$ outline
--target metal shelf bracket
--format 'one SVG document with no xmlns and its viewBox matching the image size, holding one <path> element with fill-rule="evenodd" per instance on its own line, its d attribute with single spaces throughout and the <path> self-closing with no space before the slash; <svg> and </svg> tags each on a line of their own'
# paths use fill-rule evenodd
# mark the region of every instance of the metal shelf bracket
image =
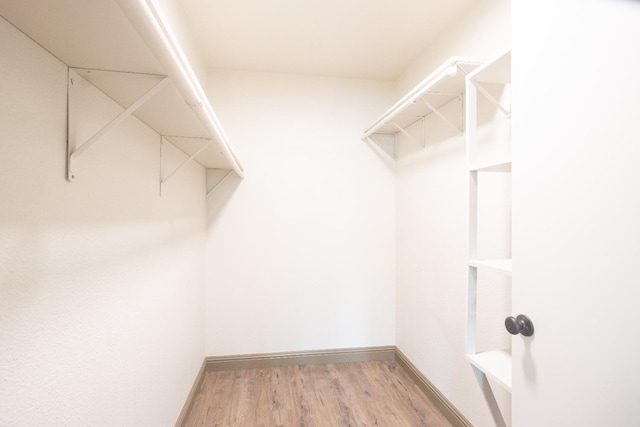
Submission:
<svg viewBox="0 0 640 427">
<path fill-rule="evenodd" d="M 72 88 L 76 83 L 73 76 L 69 72 L 67 91 L 67 115 L 69 134 L 67 141 L 67 180 L 71 182 L 75 181 L 76 175 L 74 168 L 76 160 L 99 140 L 103 136 L 110 130 L 127 118 L 167 85 L 170 81 L 166 76 L 161 78 L 155 85 L 135 101 L 135 102 L 125 109 L 93 135 L 83 142 L 79 144 L 75 137 L 75 132 L 73 112 L 70 106 L 70 92 Z"/>
<path fill-rule="evenodd" d="M 205 143 L 194 153 L 185 160 L 178 166 L 170 172 L 168 174 L 164 175 L 162 168 L 162 146 L 164 143 L 165 138 L 171 138 L 166 136 L 161 136 L 161 148 L 160 153 L 161 157 L 160 162 L 160 194 L 162 194 L 162 186 L 172 178 L 176 174 L 181 170 L 188 164 L 194 160 L 199 154 L 212 144 L 214 140 L 210 138 L 190 138 L 201 140 Z M 182 138 L 189 138 L 187 137 L 179 137 Z"/>
<path fill-rule="evenodd" d="M 445 116 L 436 108 L 422 97 L 420 99 L 427 108 L 438 117 L 447 125 L 452 129 L 456 131 L 459 135 L 463 135 L 463 129 L 455 124 Z M 461 100 L 461 96 L 458 93 L 457 97 Z"/>
<path fill-rule="evenodd" d="M 401 132 L 413 143 L 419 146 L 423 149 L 427 146 L 424 140 L 421 142 L 418 141 L 406 131 L 403 127 L 396 123 L 396 122 L 392 121 L 391 123 Z"/>
<path fill-rule="evenodd" d="M 204 150 L 213 142 L 213 139 L 204 139 L 205 143 L 193 154 L 183 162 L 176 168 L 161 179 L 161 184 L 165 183 L 178 172 L 182 169 L 189 163 L 192 161 Z M 203 139 L 201 138 L 195 138 L 198 139 Z"/>
</svg>

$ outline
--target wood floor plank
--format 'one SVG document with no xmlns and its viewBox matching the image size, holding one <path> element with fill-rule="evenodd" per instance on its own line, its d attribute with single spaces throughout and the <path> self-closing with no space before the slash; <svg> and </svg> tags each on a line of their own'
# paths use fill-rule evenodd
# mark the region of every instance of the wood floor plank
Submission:
<svg viewBox="0 0 640 427">
<path fill-rule="evenodd" d="M 205 373 L 204 380 L 185 423 L 185 427 L 321 427 L 338 426 L 351 427 L 362 426 L 451 427 L 450 423 L 437 410 L 399 365 L 393 361 L 370 361 L 319 365 L 306 365 L 227 371 L 211 371 Z"/>
</svg>

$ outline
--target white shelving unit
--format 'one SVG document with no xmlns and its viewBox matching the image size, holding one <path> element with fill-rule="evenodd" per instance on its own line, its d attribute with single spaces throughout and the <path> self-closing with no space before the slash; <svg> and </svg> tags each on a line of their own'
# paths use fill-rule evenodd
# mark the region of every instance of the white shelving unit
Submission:
<svg viewBox="0 0 640 427">
<path fill-rule="evenodd" d="M 512 367 L 511 352 L 502 349 L 480 352 L 476 352 L 478 284 L 478 270 L 484 270 L 507 276 L 512 276 L 512 259 L 478 259 L 478 175 L 488 173 L 511 173 L 510 145 L 496 154 L 495 149 L 488 158 L 480 159 L 479 152 L 479 117 L 478 94 L 487 100 L 497 114 L 502 114 L 507 120 L 511 116 L 510 106 L 493 95 L 489 87 L 493 85 L 502 85 L 505 89 L 510 87 L 510 52 L 506 52 L 480 66 L 466 77 L 466 91 L 467 155 L 469 179 L 469 248 L 466 357 L 470 362 L 495 422 L 498 427 L 506 426 L 505 422 L 491 387 L 490 379 L 511 392 Z"/>
<path fill-rule="evenodd" d="M 172 171 L 162 171 L 161 185 L 193 160 L 217 172 L 206 175 L 214 177 L 207 184 L 209 190 L 232 172 L 243 178 L 243 170 L 230 145 L 227 137 L 176 37 L 153 0 L 120 0 L 103 2 L 75 0 L 33 0 L 27 6 L 20 0 L 6 0 L 0 6 L 0 14 L 58 58 L 69 67 L 69 131 L 67 161 L 67 177 L 70 182 L 77 179 L 74 166 L 81 156 L 91 155 L 90 147 L 112 128 L 132 114 L 157 132 L 162 140 L 173 144 L 187 155 L 187 160 Z M 77 109 L 88 107 L 75 104 L 86 85 L 79 84 L 79 79 L 86 80 L 123 107 L 123 111 L 92 136 L 76 140 L 75 133 Z"/>
<path fill-rule="evenodd" d="M 478 67 L 483 62 L 476 60 L 458 57 L 452 57 L 444 63 L 428 76 L 395 104 L 362 134 L 362 139 L 372 141 L 393 158 L 397 158 L 397 137 L 401 132 L 410 140 L 424 148 L 425 142 L 417 140 L 407 132 L 407 128 L 424 119 L 428 114 L 434 114 L 440 118 L 444 124 L 460 134 L 463 132 L 462 113 L 457 121 L 447 117 L 438 110 L 453 100 L 459 100 L 462 109 L 462 96 L 465 90 L 465 76 Z"/>
</svg>

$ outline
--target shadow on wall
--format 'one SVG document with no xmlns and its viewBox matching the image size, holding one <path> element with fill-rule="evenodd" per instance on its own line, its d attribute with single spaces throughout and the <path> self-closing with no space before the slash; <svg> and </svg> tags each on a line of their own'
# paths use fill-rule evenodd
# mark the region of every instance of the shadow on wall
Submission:
<svg viewBox="0 0 640 427">
<path fill-rule="evenodd" d="M 375 134 L 367 140 L 365 142 L 370 149 L 374 152 L 376 156 L 383 164 L 387 168 L 392 172 L 395 172 L 395 154 L 391 156 L 391 153 L 395 153 L 396 149 L 395 144 L 396 144 L 395 139 L 392 135 L 377 135 Z M 380 143 L 386 146 L 384 149 L 379 145 Z M 391 138 L 389 141 L 384 137 Z"/>
<path fill-rule="evenodd" d="M 207 196 L 207 229 L 209 229 L 213 224 L 243 180 L 235 174 L 231 174 L 228 178 L 220 182 Z"/>
</svg>

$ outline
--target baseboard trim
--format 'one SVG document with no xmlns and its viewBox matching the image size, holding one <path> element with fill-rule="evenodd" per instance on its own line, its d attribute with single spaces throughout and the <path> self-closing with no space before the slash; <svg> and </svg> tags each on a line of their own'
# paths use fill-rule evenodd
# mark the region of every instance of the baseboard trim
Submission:
<svg viewBox="0 0 640 427">
<path fill-rule="evenodd" d="M 350 362 L 356 362 L 380 360 L 395 360 L 395 346 L 382 346 L 380 347 L 370 347 L 346 349 L 313 350 L 309 351 L 257 354 L 211 357 L 206 357 L 205 362 L 207 371 L 217 371 L 274 367 L 298 365 L 320 364 Z"/>
<path fill-rule="evenodd" d="M 177 427 L 183 427 L 187 420 L 189 413 L 190 413 L 195 401 L 195 398 L 200 389 L 204 379 L 204 375 L 206 370 L 206 358 L 202 364 L 199 370 L 193 385 L 189 393 L 175 425 Z"/>
<path fill-rule="evenodd" d="M 205 372 L 210 371 L 218 371 L 315 364 L 391 360 L 395 360 L 452 425 L 454 427 L 474 427 L 455 407 L 411 362 L 396 346 L 381 346 L 346 349 L 335 349 L 277 353 L 255 354 L 209 357 L 205 358 L 176 424 L 176 427 L 184 427 L 195 400 L 196 395 L 202 384 Z"/>
<path fill-rule="evenodd" d="M 407 373 L 421 390 L 425 394 L 452 425 L 454 427 L 474 427 L 460 412 L 411 362 L 396 346 L 395 351 L 395 360 Z"/>
</svg>

